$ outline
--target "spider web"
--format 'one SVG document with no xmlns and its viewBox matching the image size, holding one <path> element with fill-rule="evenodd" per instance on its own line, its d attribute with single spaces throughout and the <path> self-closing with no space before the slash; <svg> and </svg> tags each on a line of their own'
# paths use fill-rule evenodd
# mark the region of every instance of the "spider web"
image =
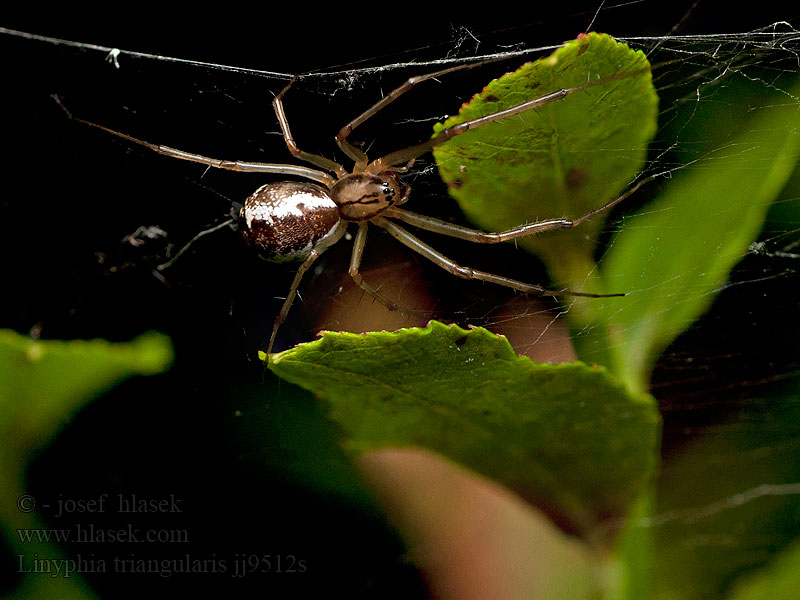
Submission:
<svg viewBox="0 0 800 600">
<path fill-rule="evenodd" d="M 72 40 L 93 38 L 81 31 L 33 34 L 0 28 L 0 42 L 14 59 L 7 70 L 4 114 L 14 119 L 4 148 L 8 193 L 2 201 L 6 296 L 3 325 L 52 337 L 127 338 L 149 327 L 169 331 L 181 346 L 192 347 L 202 337 L 228 341 L 232 332 L 245 332 L 230 344 L 243 356 L 262 343 L 293 275 L 289 268 L 267 267 L 243 253 L 232 230 L 208 236 L 159 280 L 152 268 L 197 233 L 224 220 L 232 206 L 259 185 L 259 177 L 209 171 L 156 156 L 71 124 L 50 96 L 55 94 L 73 114 L 150 141 L 221 158 L 291 162 L 268 102 L 296 72 L 303 72 L 285 102 L 294 135 L 303 149 L 341 160 L 333 141 L 335 130 L 409 76 L 464 62 L 504 56 L 506 60 L 419 87 L 356 131 L 372 157 L 426 139 L 436 121 L 451 113 L 492 78 L 540 56 L 591 25 L 644 52 L 651 61 L 661 104 L 660 127 L 643 174 L 709 163 L 734 140 L 743 118 L 780 103 L 800 107 L 800 99 L 791 91 L 800 70 L 800 33 L 789 20 L 795 15 L 737 18 L 727 11 L 721 24 L 708 17 L 715 5 L 699 1 L 643 21 L 653 3 L 593 4 L 556 26 L 546 17 L 530 26 L 435 26 L 403 39 L 370 38 L 369 46 L 335 51 L 319 38 L 290 53 L 246 51 L 219 56 L 187 41 L 148 51 L 148 42 L 113 31 L 103 33 L 115 41 L 93 45 Z M 800 176 L 796 171 L 769 213 L 761 236 L 741 258 L 707 313 L 685 331 L 658 361 L 652 388 L 665 415 L 663 497 L 655 516 L 641 524 L 656 530 L 667 552 L 724 551 L 719 515 L 766 517 L 757 542 L 747 536 L 738 553 L 726 549 L 726 558 L 745 569 L 764 563 L 764 555 L 779 550 L 799 533 L 785 515 L 798 506 L 800 471 L 792 438 L 800 361 L 796 347 L 800 253 Z M 544 359 L 569 358 L 572 345 L 564 321 L 571 304 L 532 300 L 473 282 L 460 282 L 373 234 L 367 244 L 364 276 L 401 304 L 507 334 L 518 352 Z M 330 251 L 300 289 L 303 300 L 294 306 L 286 335 L 306 340 L 315 329 L 391 329 L 420 322 L 388 312 L 347 284 L 348 244 Z M 546 269 L 513 245 L 490 250 L 426 237 L 446 254 L 467 265 L 529 281 L 546 282 Z M 424 157 L 407 178 L 414 189 L 410 210 L 467 224 L 439 181 L 431 157 Z M 598 265 L 621 225 L 634 221 L 660 187 L 655 183 L 615 211 L 599 243 Z M 722 116 L 714 129 L 696 133 L 714 111 Z M 715 592 L 731 583 L 722 575 L 708 584 Z M 752 467 L 732 473 L 738 461 Z"/>
</svg>

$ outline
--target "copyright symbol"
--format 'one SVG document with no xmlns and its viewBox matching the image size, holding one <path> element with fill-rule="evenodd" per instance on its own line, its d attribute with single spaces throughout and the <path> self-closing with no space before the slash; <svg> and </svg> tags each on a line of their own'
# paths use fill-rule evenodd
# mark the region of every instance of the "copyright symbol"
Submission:
<svg viewBox="0 0 800 600">
<path fill-rule="evenodd" d="M 25 494 L 18 497 L 17 502 L 17 506 L 19 511 L 23 513 L 29 513 L 34 511 L 35 509 L 36 502 L 34 497 L 30 495 Z"/>
</svg>

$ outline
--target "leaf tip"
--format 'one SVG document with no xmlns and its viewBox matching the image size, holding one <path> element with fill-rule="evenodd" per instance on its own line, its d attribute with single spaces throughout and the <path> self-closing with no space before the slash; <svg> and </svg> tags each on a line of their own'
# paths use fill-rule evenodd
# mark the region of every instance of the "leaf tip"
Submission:
<svg viewBox="0 0 800 600">
<path fill-rule="evenodd" d="M 135 352 L 137 356 L 140 370 L 143 374 L 153 374 L 165 371 L 171 366 L 174 360 L 174 351 L 170 338 L 166 335 L 155 331 L 151 331 L 143 334 L 132 340 L 131 347 Z"/>
</svg>

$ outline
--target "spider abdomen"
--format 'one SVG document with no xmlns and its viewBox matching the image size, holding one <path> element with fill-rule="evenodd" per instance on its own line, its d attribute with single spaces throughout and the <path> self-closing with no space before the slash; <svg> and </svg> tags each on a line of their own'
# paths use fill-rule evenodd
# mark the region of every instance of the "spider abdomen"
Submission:
<svg viewBox="0 0 800 600">
<path fill-rule="evenodd" d="M 239 213 L 239 230 L 249 246 L 257 250 L 264 259 L 275 262 L 296 261 L 305 259 L 309 253 L 320 241 L 333 233 L 340 220 L 339 209 L 325 189 L 311 183 L 286 181 L 263 185 L 246 199 Z"/>
</svg>

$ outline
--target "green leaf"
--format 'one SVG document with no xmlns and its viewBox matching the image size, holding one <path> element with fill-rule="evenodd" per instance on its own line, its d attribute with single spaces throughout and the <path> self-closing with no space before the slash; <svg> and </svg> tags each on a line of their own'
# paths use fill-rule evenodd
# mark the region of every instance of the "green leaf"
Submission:
<svg viewBox="0 0 800 600">
<path fill-rule="evenodd" d="M 732 267 L 743 257 L 763 226 L 766 213 L 795 168 L 800 150 L 800 110 L 792 103 L 775 103 L 761 109 L 757 117 L 743 124 L 739 136 L 705 160 L 676 173 L 660 197 L 638 214 L 628 218 L 603 260 L 603 277 L 616 288 L 629 294 L 619 302 L 596 304 L 605 307 L 606 317 L 597 320 L 607 324 L 611 356 L 608 365 L 614 373 L 638 389 L 645 389 L 653 364 L 662 351 L 709 307 L 717 292 L 723 289 Z M 579 354 L 586 360 L 596 360 L 590 352 Z M 800 93 L 799 87 L 792 94 Z"/>
<path fill-rule="evenodd" d="M 172 363 L 172 350 L 168 339 L 160 334 L 146 334 L 129 343 L 115 344 L 103 340 L 81 341 L 45 341 L 35 340 L 4 329 L 0 334 L 0 415 L 0 432 L 6 449 L 13 447 L 30 450 L 38 446 L 55 432 L 73 412 L 93 397 L 123 379 L 136 374 L 146 375 L 161 372 Z"/>
<path fill-rule="evenodd" d="M 36 556 L 52 560 L 66 560 L 59 549 L 47 543 L 32 541 L 23 544 L 14 533 L 16 529 L 40 526 L 35 515 L 16 505 L 24 489 L 23 472 L 27 461 L 81 406 L 116 383 L 130 376 L 155 374 L 168 368 L 172 360 L 172 347 L 167 337 L 154 333 L 143 335 L 129 343 L 114 344 L 103 340 L 81 341 L 40 341 L 6 330 L 0 330 L 0 438 L 3 442 L 0 448 L 0 529 L 17 556 L 25 556 L 28 563 Z M 68 578 L 31 573 L 22 577 L 21 584 L 10 597 L 22 599 L 37 598 L 90 598 L 92 594 L 78 575 Z"/>
<path fill-rule="evenodd" d="M 568 43 L 550 55 L 493 81 L 462 108 L 458 115 L 435 127 L 435 131 L 513 106 L 562 88 L 583 87 L 578 91 L 540 108 L 458 135 L 433 150 L 441 176 L 466 215 L 483 229 L 498 231 L 516 227 L 523 223 L 549 218 L 577 218 L 609 202 L 627 187 L 644 162 L 648 143 L 656 131 L 658 99 L 654 89 L 648 61 L 642 51 L 634 51 L 604 34 L 590 33 Z M 583 280 L 592 267 L 596 234 L 603 228 L 604 218 L 600 215 L 576 229 L 518 239 L 519 244 L 543 257 L 554 278 L 571 285 Z"/>
<path fill-rule="evenodd" d="M 606 596 L 620 600 L 635 600 L 652 597 L 654 575 L 653 571 L 656 558 L 656 553 L 651 529 L 640 526 L 642 522 L 652 515 L 653 498 L 654 492 L 650 490 L 639 498 L 630 511 L 624 527 L 616 541 L 614 557 L 617 569 L 617 577 L 614 582 L 616 586 L 615 594 Z"/>
<path fill-rule="evenodd" d="M 555 365 L 536 363 L 515 354 L 506 340 L 478 327 L 470 331 L 432 321 L 426 329 L 407 329 L 394 333 L 345 334 L 323 333 L 321 339 L 272 356 L 268 367 L 281 377 L 314 392 L 327 403 L 330 418 L 342 428 L 346 448 L 355 453 L 386 447 L 423 447 L 508 486 L 526 498 L 549 508 L 585 534 L 603 518 L 622 515 L 651 478 L 657 459 L 660 418 L 650 395 L 632 395 L 603 369 L 578 363 Z"/>
</svg>

